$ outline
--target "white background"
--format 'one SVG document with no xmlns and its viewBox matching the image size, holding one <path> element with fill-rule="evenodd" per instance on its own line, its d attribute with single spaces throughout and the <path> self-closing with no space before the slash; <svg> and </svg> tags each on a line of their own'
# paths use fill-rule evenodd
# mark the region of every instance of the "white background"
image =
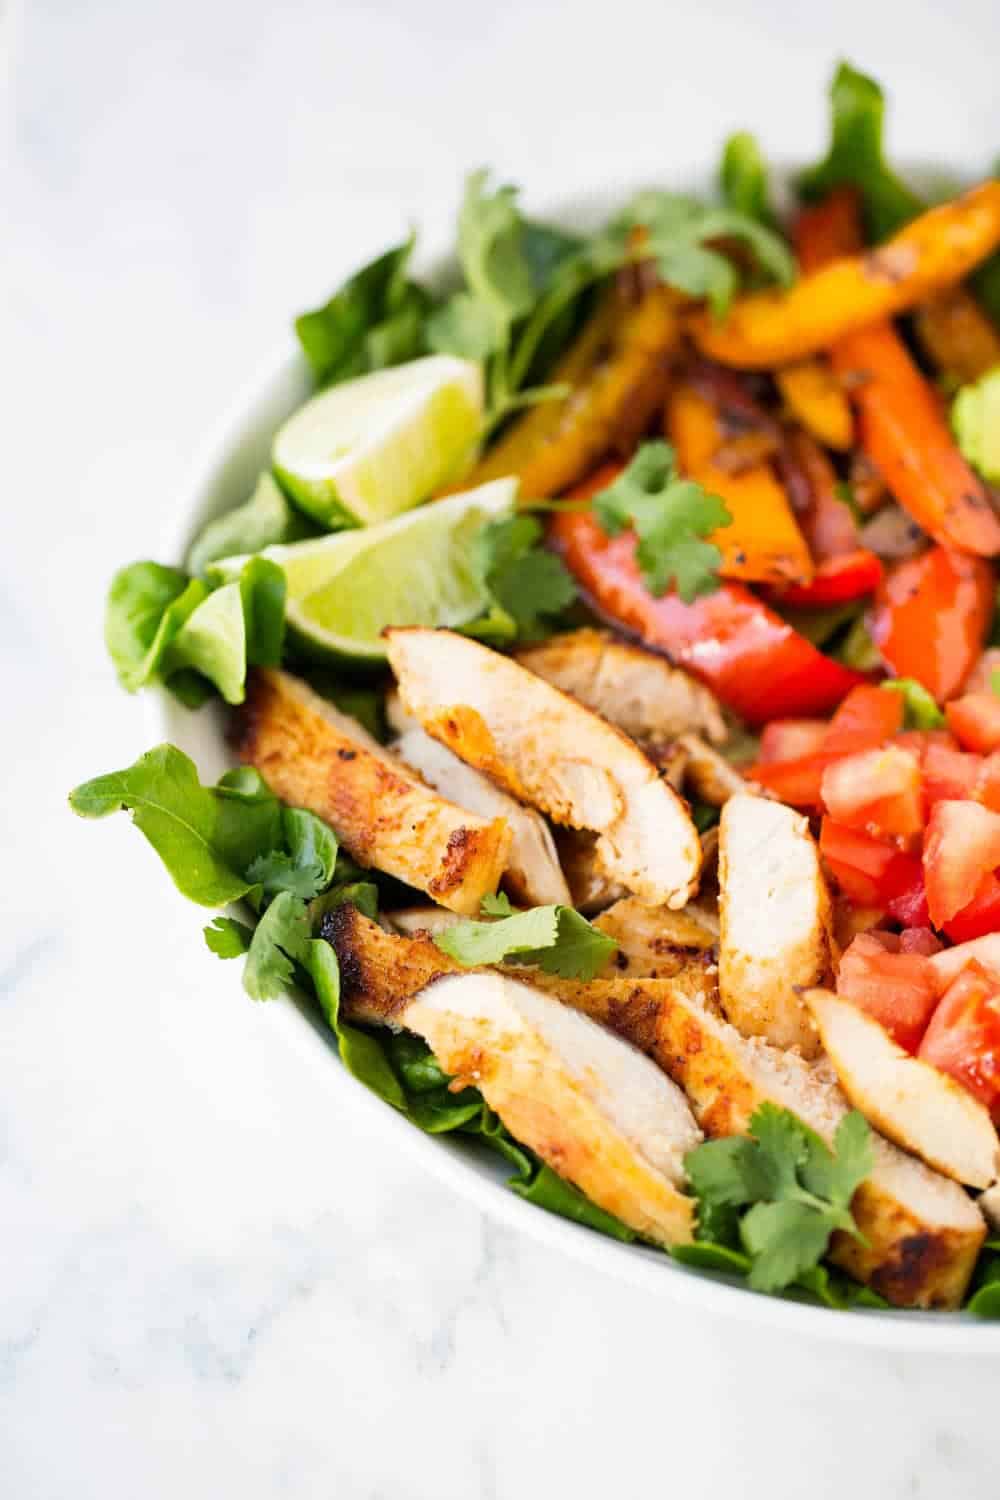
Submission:
<svg viewBox="0 0 1000 1500">
<path fill-rule="evenodd" d="M 62 800 L 75 781 L 131 761 L 149 734 L 142 706 L 117 694 L 99 640 L 103 588 L 113 566 L 156 549 L 200 440 L 258 363 L 286 337 L 290 317 L 418 219 L 436 242 L 446 231 L 464 168 L 488 162 L 527 186 L 527 200 L 709 162 L 728 127 L 752 124 L 774 152 L 813 154 L 824 130 L 823 91 L 833 58 L 844 52 L 893 85 L 893 140 L 907 155 L 986 164 L 1000 148 L 993 4 L 667 4 L 450 0 L 212 4 L 210 0 L 40 0 L 5 16 L 3 259 L 0 659 L 4 767 L 0 813 L 0 1493 L 13 1500 L 240 1495 L 456 1500 L 668 1491 L 687 1498 L 996 1497 L 996 1368 L 984 1363 L 852 1351 L 746 1329 L 644 1299 L 490 1222 L 365 1133 L 282 1045 L 272 1011 L 251 1005 L 202 945 L 198 913 L 181 902 L 126 819 L 78 825 Z"/>
</svg>

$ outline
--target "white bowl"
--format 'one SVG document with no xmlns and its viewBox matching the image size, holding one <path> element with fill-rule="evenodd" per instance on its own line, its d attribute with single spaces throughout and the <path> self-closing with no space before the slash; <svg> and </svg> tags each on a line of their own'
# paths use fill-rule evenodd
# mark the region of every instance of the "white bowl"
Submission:
<svg viewBox="0 0 1000 1500">
<path fill-rule="evenodd" d="M 308 1066 L 319 1069 L 341 1102 L 364 1117 L 356 1138 L 361 1141 L 371 1126 L 481 1209 L 576 1259 L 654 1295 L 705 1308 L 706 1312 L 863 1345 L 996 1356 L 1000 1351 L 1000 1326 L 960 1314 L 864 1310 L 840 1311 L 753 1293 L 740 1282 L 680 1265 L 658 1250 L 618 1242 L 528 1204 L 505 1187 L 507 1172 L 497 1157 L 458 1137 L 426 1135 L 363 1086 L 342 1067 L 329 1029 L 305 997 L 291 996 L 273 1003 L 281 1009 L 283 1034 Z M 163 562 L 181 561 L 193 537 L 206 521 L 246 499 L 260 470 L 267 466 L 272 438 L 281 421 L 312 391 L 304 356 L 287 342 L 280 354 L 272 359 L 235 400 L 200 457 L 157 555 Z M 224 712 L 214 704 L 191 714 L 165 694 L 152 697 L 156 736 L 174 742 L 195 759 L 203 779 L 214 780 L 232 761 L 223 737 Z M 547 217 L 584 230 L 597 223 L 629 196 L 626 188 L 612 195 L 603 192 L 547 211 Z M 448 260 L 442 256 L 423 275 L 432 281 L 448 274 Z"/>
</svg>

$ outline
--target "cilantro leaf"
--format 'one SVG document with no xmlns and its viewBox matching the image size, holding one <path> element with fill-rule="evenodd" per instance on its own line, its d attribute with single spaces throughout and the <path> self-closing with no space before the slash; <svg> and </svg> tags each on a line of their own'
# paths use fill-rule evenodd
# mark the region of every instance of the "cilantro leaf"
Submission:
<svg viewBox="0 0 1000 1500">
<path fill-rule="evenodd" d="M 904 727 L 908 729 L 926 730 L 944 727 L 948 722 L 933 696 L 920 682 L 912 678 L 898 678 L 885 681 L 880 685 L 883 690 L 899 693 L 903 697 L 904 711 Z"/>
<path fill-rule="evenodd" d="M 412 359 L 427 351 L 425 328 L 431 300 L 427 292 L 407 278 L 406 273 L 415 242 L 414 234 L 408 240 L 384 253 L 352 275 L 324 305 L 297 318 L 295 331 L 319 384 L 328 385 Z"/>
<path fill-rule="evenodd" d="M 496 921 L 461 920 L 435 936 L 434 941 L 440 949 L 465 967 L 492 965 L 508 961 L 536 965 L 548 973 L 589 980 L 601 971 L 618 947 L 615 941 L 597 929 L 570 907 L 558 905 L 541 906 L 508 916 L 509 904 L 501 905 L 506 898 L 492 898 L 490 906 L 482 909 L 502 916 Z"/>
<path fill-rule="evenodd" d="M 480 531 L 476 539 L 478 562 L 487 585 L 499 605 L 513 620 L 521 637 L 536 638 L 546 633 L 553 620 L 575 600 L 577 592 L 574 580 L 560 559 L 541 546 L 542 526 L 534 516 L 522 514 L 491 522 Z"/>
<path fill-rule="evenodd" d="M 226 960 L 243 956 L 249 949 L 253 935 L 253 929 L 245 924 L 231 918 L 221 916 L 216 918 L 203 930 L 207 947 L 218 957 Z"/>
<path fill-rule="evenodd" d="M 750 1284 L 761 1291 L 777 1291 L 802 1280 L 815 1268 L 826 1251 L 831 1234 L 838 1229 L 860 1237 L 849 1207 L 858 1185 L 870 1174 L 874 1161 L 870 1128 L 859 1111 L 847 1113 L 836 1130 L 832 1152 L 819 1136 L 789 1111 L 766 1102 L 752 1115 L 749 1135 L 704 1143 L 687 1154 L 685 1166 L 699 1202 L 699 1239 L 707 1239 L 715 1232 L 729 1245 L 733 1230 L 731 1211 L 745 1209 L 739 1220 L 739 1240 L 750 1259 Z"/>
<path fill-rule="evenodd" d="M 244 988 L 253 1000 L 265 1000 L 277 997 L 291 984 L 294 972 L 293 960 L 304 964 L 307 956 L 310 931 L 306 907 L 302 900 L 288 891 L 282 891 L 272 901 L 259 920 L 250 943 L 243 975 Z"/>
<path fill-rule="evenodd" d="M 636 555 L 646 584 L 654 594 L 661 595 L 673 584 L 684 603 L 718 587 L 717 571 L 722 555 L 718 546 L 703 539 L 733 519 L 722 500 L 704 490 L 697 482 L 677 477 L 673 447 L 663 441 L 645 442 L 614 483 L 594 497 L 593 508 L 605 532 L 613 536 L 630 527 L 635 530 L 638 543 Z"/>
<path fill-rule="evenodd" d="M 514 915 L 514 911 L 512 907 L 508 896 L 503 892 L 488 894 L 481 899 L 481 911 L 484 916 L 503 917 Z"/>
</svg>

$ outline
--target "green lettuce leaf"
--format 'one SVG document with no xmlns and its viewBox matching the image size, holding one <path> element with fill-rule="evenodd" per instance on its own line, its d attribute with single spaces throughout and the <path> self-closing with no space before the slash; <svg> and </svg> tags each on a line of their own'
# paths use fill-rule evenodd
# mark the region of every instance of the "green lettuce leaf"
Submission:
<svg viewBox="0 0 1000 1500">
<path fill-rule="evenodd" d="M 426 323 L 432 304 L 429 294 L 405 274 L 416 242 L 413 234 L 406 242 L 386 252 L 351 276 L 324 305 L 297 318 L 295 330 L 318 383 L 328 385 L 411 360 L 427 352 Z"/>
<path fill-rule="evenodd" d="M 720 165 L 719 178 L 720 191 L 726 206 L 771 228 L 775 228 L 776 220 L 771 204 L 768 167 L 756 138 L 748 132 L 739 132 L 730 136 L 725 143 Z"/>
<path fill-rule="evenodd" d="M 159 674 L 165 653 L 190 616 L 208 596 L 207 586 L 200 581 L 190 579 L 180 570 L 149 561 L 140 561 L 121 569 L 111 580 L 105 608 L 105 643 L 121 685 L 131 693 L 145 686 Z"/>
<path fill-rule="evenodd" d="M 219 559 L 256 553 L 271 545 L 295 542 L 315 534 L 315 528 L 291 505 L 272 475 L 264 473 L 260 477 L 250 498 L 241 505 L 206 524 L 190 547 L 186 561 L 187 571 L 193 575 L 203 574 L 208 566 Z"/>
</svg>

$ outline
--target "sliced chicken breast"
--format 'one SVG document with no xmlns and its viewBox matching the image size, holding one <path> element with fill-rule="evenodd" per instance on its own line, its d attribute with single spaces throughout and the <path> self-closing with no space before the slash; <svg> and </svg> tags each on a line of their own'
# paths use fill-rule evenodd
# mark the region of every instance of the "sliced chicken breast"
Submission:
<svg viewBox="0 0 1000 1500">
<path fill-rule="evenodd" d="M 695 733 L 687 733 L 678 738 L 672 749 L 684 756 L 683 788 L 711 806 L 721 807 L 733 796 L 746 793 L 748 784 L 741 773 L 716 749 Z"/>
<path fill-rule="evenodd" d="M 819 1046 L 815 1025 L 797 987 L 821 984 L 830 974 L 833 948 L 831 902 L 807 819 L 783 804 L 747 795 L 732 797 L 721 810 L 719 850 L 720 912 L 719 972 L 721 1001 L 727 1017 L 746 1035 L 762 1036 L 778 1047 L 798 1047 L 806 1057 L 816 1056 Z"/>
<path fill-rule="evenodd" d="M 988 1188 L 1000 1174 L 1000 1140 L 986 1108 L 955 1081 L 898 1046 L 884 1028 L 849 1001 L 827 990 L 813 989 L 804 996 L 817 1023 L 822 1044 L 847 1098 L 883 1135 L 955 1181 L 979 1188 Z"/>
<path fill-rule="evenodd" d="M 555 840 L 561 866 L 571 893 L 572 906 L 589 917 L 628 895 L 625 887 L 609 873 L 604 861 L 601 840 L 594 834 L 567 828 L 556 828 Z"/>
<path fill-rule="evenodd" d="M 517 1140 L 532 1149 L 560 1175 L 576 1185 L 594 1203 L 642 1235 L 667 1247 L 693 1239 L 695 1201 L 684 1193 L 684 1155 L 703 1138 L 681 1090 L 638 1050 L 531 984 L 491 970 L 443 977 L 420 992 L 399 1015 L 399 1022 L 425 1039 L 444 1069 L 459 1082 L 476 1086 Z"/>
<path fill-rule="evenodd" d="M 504 818 L 482 818 L 445 799 L 409 771 L 353 720 L 311 690 L 305 683 L 282 671 L 258 669 L 250 677 L 247 699 L 238 716 L 235 745 L 242 760 L 257 767 L 278 796 L 288 803 L 311 810 L 330 824 L 353 858 L 427 892 L 438 903 L 464 914 L 478 914 L 483 896 L 495 891 L 506 866 L 512 835 Z"/>
<path fill-rule="evenodd" d="M 659 979 L 603 979 L 584 984 L 531 973 L 531 984 L 614 1031 L 652 1058 L 685 1091 L 697 1122 L 709 1137 L 746 1133 L 754 1111 L 767 1100 L 793 1112 L 830 1143 L 849 1105 L 826 1064 L 810 1064 L 794 1052 L 784 1052 L 757 1038 L 747 1039 L 713 1011 L 688 983 Z M 858 1189 L 851 1207 L 867 1243 L 837 1234 L 831 1246 L 831 1258 L 896 1305 L 953 1308 L 961 1303 L 987 1229 L 980 1211 L 960 1186 L 876 1135 L 876 1163 L 871 1175 Z M 323 936 L 335 946 L 341 962 L 344 1015 L 372 1024 L 396 1024 L 410 999 L 440 974 L 463 972 L 427 938 L 393 938 L 347 905 L 324 919 Z"/>
<path fill-rule="evenodd" d="M 977 1202 L 992 1230 L 1000 1233 L 1000 1181 L 993 1184 L 985 1191 L 979 1195 Z"/>
<path fill-rule="evenodd" d="M 702 851 L 686 805 L 658 774 L 656 768 L 631 740 L 586 708 L 506 656 L 449 631 L 409 628 L 387 630 L 388 652 L 404 706 L 430 734 L 522 802 L 530 803 L 558 823 L 598 833 L 603 860 L 611 876 L 651 903 L 683 907 L 696 887 Z"/>
<path fill-rule="evenodd" d="M 446 930 L 462 919 L 459 914 L 438 906 L 416 906 L 400 909 L 384 914 L 392 930 L 407 936 L 425 934 L 433 937 Z"/>
<path fill-rule="evenodd" d="M 524 807 L 478 771 L 468 765 L 415 724 L 403 733 L 390 748 L 430 786 L 463 808 L 484 818 L 504 818 L 511 831 L 511 843 L 503 882 L 513 898 L 527 906 L 547 904 L 571 904 L 570 892 L 561 868 L 551 832 L 543 817 L 533 809 Z"/>
<path fill-rule="evenodd" d="M 720 745 L 728 733 L 720 708 L 711 692 L 681 669 L 673 666 L 662 656 L 601 630 L 583 629 L 555 636 L 541 644 L 524 648 L 515 654 L 522 665 L 616 725 L 644 747 L 659 746 L 690 730 Z"/>
<path fill-rule="evenodd" d="M 706 990 L 712 990 L 717 978 L 715 947 L 717 936 L 703 921 L 697 909 L 689 906 L 682 911 L 673 911 L 665 907 L 649 907 L 633 897 L 618 901 L 595 919 L 594 925 L 618 943 L 616 966 L 620 976 L 632 978 L 671 978 L 695 969 L 703 974 Z"/>
</svg>

